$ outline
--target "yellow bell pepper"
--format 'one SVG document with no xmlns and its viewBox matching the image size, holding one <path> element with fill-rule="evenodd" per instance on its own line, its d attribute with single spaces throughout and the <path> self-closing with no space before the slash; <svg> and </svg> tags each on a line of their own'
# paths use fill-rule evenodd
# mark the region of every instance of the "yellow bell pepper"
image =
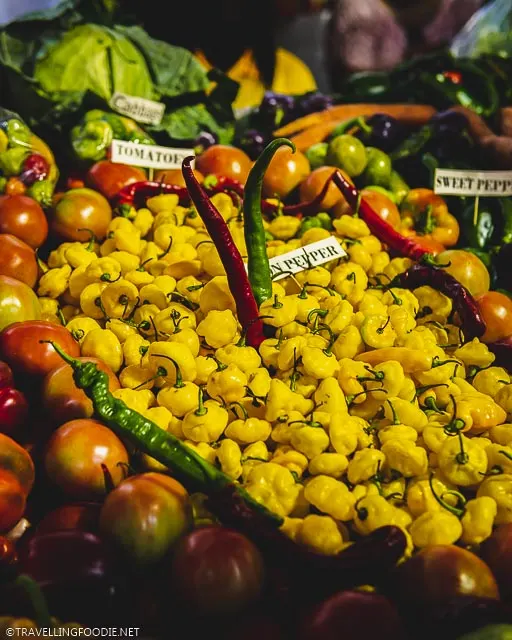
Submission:
<svg viewBox="0 0 512 640">
<path fill-rule="evenodd" d="M 315 408 L 327 413 L 332 416 L 338 414 L 347 414 L 347 406 L 345 396 L 340 385 L 335 377 L 325 377 L 317 386 L 313 396 L 315 404 Z"/>
<path fill-rule="evenodd" d="M 177 363 L 183 381 L 194 381 L 196 377 L 196 368 L 195 359 L 189 348 L 186 345 L 174 342 L 162 342 L 158 341 L 150 344 L 147 352 L 144 357 L 155 374 L 159 371 L 163 371 L 160 376 L 163 382 L 169 385 L 174 385 L 177 381 L 177 369 L 175 363 Z"/>
<path fill-rule="evenodd" d="M 488 496 L 483 496 L 470 500 L 465 504 L 465 510 L 461 520 L 463 530 L 461 538 L 462 543 L 468 545 L 479 545 L 492 534 L 494 522 L 497 514 L 497 505 L 495 500 Z"/>
<path fill-rule="evenodd" d="M 510 377 L 507 371 L 501 367 L 489 367 L 477 372 L 472 381 L 473 386 L 478 392 L 483 393 L 494 399 L 500 389 L 510 383 Z"/>
<path fill-rule="evenodd" d="M 227 411 L 216 400 L 208 400 L 203 403 L 203 395 L 200 389 L 197 409 L 189 411 L 183 418 L 182 423 L 182 430 L 185 437 L 190 440 L 197 443 L 202 442 L 209 443 L 217 441 L 223 433 L 228 423 L 229 416 Z"/>
<path fill-rule="evenodd" d="M 308 460 L 306 456 L 288 445 L 280 445 L 274 453 L 271 459 L 273 463 L 278 464 L 287 468 L 299 480 L 308 466 Z"/>
<path fill-rule="evenodd" d="M 221 441 L 216 451 L 217 453 L 217 459 L 223 472 L 230 477 L 236 480 L 242 475 L 242 463 L 241 465 L 242 453 L 239 444 L 228 438 L 221 439 Z"/>
<path fill-rule="evenodd" d="M 308 468 L 309 473 L 313 476 L 323 475 L 332 477 L 338 479 L 342 477 L 348 467 L 348 458 L 344 454 L 331 452 L 323 452 L 314 457 L 309 461 Z"/>
<path fill-rule="evenodd" d="M 464 487 L 469 487 L 477 485 L 481 482 L 488 467 L 488 462 L 487 455 L 484 449 L 475 444 L 468 438 L 460 433 L 458 436 L 453 436 L 445 441 L 437 453 L 439 467 L 446 479 L 456 485 Z"/>
<path fill-rule="evenodd" d="M 368 449 L 356 451 L 353 457 L 350 461 L 347 471 L 347 478 L 352 485 L 360 484 L 368 480 L 379 472 L 380 468 L 384 466 L 386 459 L 385 454 L 381 451 L 377 449 Z"/>
<path fill-rule="evenodd" d="M 157 397 L 157 401 L 158 405 L 165 407 L 175 416 L 181 418 L 191 411 L 195 410 L 198 406 L 198 399 L 199 389 L 198 385 L 190 381 L 182 382 L 178 383 L 178 380 L 175 385 L 162 387 L 158 392 Z"/>
<path fill-rule="evenodd" d="M 383 443 L 381 450 L 386 459 L 386 466 L 389 470 L 393 470 L 397 471 L 406 478 L 414 477 L 426 473 L 428 468 L 428 458 L 426 450 L 420 446 L 409 440 L 393 438 Z"/>
<path fill-rule="evenodd" d="M 55 299 L 62 295 L 67 290 L 72 270 L 71 265 L 66 264 L 61 267 L 51 269 L 47 271 L 40 277 L 37 292 L 38 296 L 44 296 Z"/>
<path fill-rule="evenodd" d="M 350 325 L 339 334 L 333 345 L 332 350 L 337 359 L 347 358 L 352 359 L 363 352 L 365 347 L 358 328 L 352 325 Z"/>
<path fill-rule="evenodd" d="M 495 519 L 495 524 L 498 525 L 512 522 L 512 474 L 500 474 L 490 476 L 484 479 L 477 491 L 477 498 L 486 496 L 494 499 L 497 506 L 497 513 Z"/>
<path fill-rule="evenodd" d="M 337 235 L 342 238 L 359 239 L 370 235 L 370 230 L 364 220 L 353 216 L 344 214 L 337 219 L 333 220 L 333 226 Z"/>
<path fill-rule="evenodd" d="M 321 425 L 313 420 L 309 421 L 304 420 L 297 428 L 292 431 L 290 439 L 291 445 L 298 451 L 302 453 L 309 459 L 313 458 L 326 450 L 329 445 L 329 436 Z"/>
<path fill-rule="evenodd" d="M 462 361 L 466 365 L 481 368 L 490 366 L 495 359 L 495 355 L 489 351 L 488 347 L 477 338 L 475 338 L 456 349 L 453 353 L 454 357 Z"/>
<path fill-rule="evenodd" d="M 409 530 L 415 547 L 422 548 L 433 545 L 452 545 L 461 537 L 463 530 L 461 522 L 455 515 L 445 510 L 427 511 L 414 520 Z"/>
<path fill-rule="evenodd" d="M 331 517 L 314 514 L 309 514 L 304 518 L 296 536 L 296 541 L 315 552 L 326 555 L 336 555 L 343 549 L 345 545 L 342 534 L 337 524 Z"/>
<path fill-rule="evenodd" d="M 205 339 L 208 345 L 216 349 L 223 347 L 232 342 L 235 337 L 237 330 L 237 322 L 233 314 L 230 310 L 221 311 L 213 310 L 208 312 L 203 320 L 197 325 L 197 333 Z"/>
<path fill-rule="evenodd" d="M 413 373 L 430 371 L 432 363 L 432 358 L 418 350 L 401 347 L 389 347 L 387 348 L 377 349 L 356 355 L 354 359 L 365 362 L 373 367 L 384 362 L 392 360 L 397 361 L 402 365 L 404 372 L 408 374 Z"/>
<path fill-rule="evenodd" d="M 206 385 L 206 389 L 210 397 L 217 399 L 221 399 L 228 404 L 239 401 L 246 395 L 246 388 L 248 383 L 248 379 L 246 374 L 234 364 L 225 365 L 219 362 L 216 371 L 210 374 Z"/>
<path fill-rule="evenodd" d="M 280 417 L 293 411 L 297 411 L 303 416 L 309 413 L 314 407 L 313 401 L 305 398 L 299 394 L 290 390 L 284 382 L 274 377 L 270 382 L 270 386 L 267 398 L 265 419 L 272 423 Z"/>
</svg>

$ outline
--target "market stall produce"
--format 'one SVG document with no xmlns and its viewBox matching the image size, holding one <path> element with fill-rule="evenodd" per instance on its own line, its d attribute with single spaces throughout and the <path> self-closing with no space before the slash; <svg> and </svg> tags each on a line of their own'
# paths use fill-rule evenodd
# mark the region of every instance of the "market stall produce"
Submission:
<svg viewBox="0 0 512 640">
<path fill-rule="evenodd" d="M 468 97 L 467 80 L 483 82 L 483 70 L 445 56 L 422 60 L 431 66 L 411 89 L 417 62 L 386 76 L 386 91 L 364 93 L 354 77 L 345 97 L 314 94 L 294 98 L 268 93 L 259 107 L 237 118 L 213 99 L 224 84 L 177 87 L 163 73 L 158 44 L 139 32 L 84 23 L 68 31 L 43 32 L 44 49 L 36 55 L 16 28 L 3 34 L 11 48 L 16 37 L 20 64 L 6 64 L 0 51 L 0 77 L 9 89 L 17 81 L 38 95 L 37 109 L 7 90 L 6 105 L 21 112 L 5 118 L 0 210 L 0 629 L 75 628 L 81 626 L 139 627 L 150 638 L 201 637 L 208 632 L 226 640 L 240 636 L 282 638 L 507 639 L 512 623 L 512 282 L 512 184 L 506 152 L 494 140 L 509 141 L 507 89 L 486 69 L 497 96 L 492 105 Z M 53 64 L 90 33 L 99 38 L 96 62 L 118 72 L 128 60 L 151 69 L 123 88 L 137 98 L 165 101 L 162 128 L 119 113 L 110 102 L 114 88 L 92 71 L 74 99 L 63 84 L 75 75 L 55 76 Z M 132 145 L 131 164 L 119 158 L 122 145 Z M 195 107 L 167 100 L 174 91 Z"/>
</svg>

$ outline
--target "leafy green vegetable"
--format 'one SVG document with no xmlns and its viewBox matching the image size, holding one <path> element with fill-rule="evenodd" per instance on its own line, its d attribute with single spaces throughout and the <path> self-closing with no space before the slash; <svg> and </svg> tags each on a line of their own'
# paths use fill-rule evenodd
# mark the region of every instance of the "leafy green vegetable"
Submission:
<svg viewBox="0 0 512 640">
<path fill-rule="evenodd" d="M 144 126 L 158 144 L 182 144 L 188 147 L 202 130 L 208 130 L 217 135 L 223 144 L 233 140 L 235 119 L 232 107 L 239 85 L 218 70 L 206 72 L 190 51 L 150 37 L 139 25 L 111 24 L 112 13 L 107 0 L 81 3 L 77 0 L 64 0 L 50 11 L 31 14 L 30 20 L 15 21 L 0 31 L 0 92 L 3 106 L 18 112 L 32 128 L 54 146 L 57 154 L 67 152 L 59 148 L 72 128 L 90 108 L 109 110 L 109 101 L 114 91 L 165 102 L 167 112 L 159 126 Z"/>
<path fill-rule="evenodd" d="M 34 78 L 44 92 L 48 94 L 71 91 L 91 91 L 107 101 L 115 91 L 151 99 L 156 97 L 150 73 L 144 57 L 131 41 L 115 30 L 92 24 L 78 25 L 64 34 L 63 38 L 49 49 L 44 57 L 35 61 Z"/>
</svg>

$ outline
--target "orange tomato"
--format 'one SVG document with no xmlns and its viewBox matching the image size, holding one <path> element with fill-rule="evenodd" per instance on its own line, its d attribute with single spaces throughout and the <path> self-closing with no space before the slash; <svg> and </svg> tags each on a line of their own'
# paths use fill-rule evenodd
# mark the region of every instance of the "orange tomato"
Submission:
<svg viewBox="0 0 512 640">
<path fill-rule="evenodd" d="M 34 483 L 35 477 L 35 468 L 32 458 L 27 450 L 10 437 L 4 434 L 0 433 L 0 470 L 9 472 L 15 476 L 19 482 L 25 495 L 29 494 Z"/>
<path fill-rule="evenodd" d="M 300 200 L 304 202 L 313 200 L 322 190 L 332 174 L 339 170 L 335 167 L 329 166 L 321 166 L 311 172 L 301 183 L 299 189 Z M 325 196 L 317 208 L 317 212 L 330 210 L 340 202 L 340 200 L 344 200 L 343 195 L 331 180 Z M 344 173 L 344 177 L 351 182 L 351 179 Z"/>
<path fill-rule="evenodd" d="M 512 300 L 506 295 L 496 291 L 489 291 L 477 297 L 477 302 L 479 306 L 481 314 L 486 325 L 486 333 L 481 337 L 481 342 L 488 343 L 506 338 L 512 334 Z"/>
<path fill-rule="evenodd" d="M 417 233 L 431 238 L 446 247 L 451 247 L 457 244 L 460 233 L 459 222 L 449 211 L 444 199 L 430 189 L 422 188 L 409 190 L 401 205 L 401 211 L 404 225 L 415 229 Z"/>
<path fill-rule="evenodd" d="M 0 468 L 0 533 L 5 533 L 12 529 L 21 518 L 25 510 L 26 498 L 19 481 L 14 474 Z"/>
<path fill-rule="evenodd" d="M 396 205 L 392 200 L 382 193 L 368 189 L 362 189 L 360 193 L 362 197 L 380 217 L 394 228 L 399 229 L 401 222 L 400 213 Z"/>
<path fill-rule="evenodd" d="M 468 251 L 451 249 L 438 254 L 437 259 L 440 265 L 448 265 L 442 268 L 456 279 L 476 298 L 490 290 L 490 275 L 484 263 L 474 254 Z"/>
<path fill-rule="evenodd" d="M 278 148 L 268 167 L 263 179 L 263 192 L 266 197 L 271 197 L 284 198 L 288 195 L 302 182 L 307 178 L 311 172 L 309 161 L 305 155 L 300 151 L 293 152 L 291 148 L 285 146 Z"/>
<path fill-rule="evenodd" d="M 245 185 L 245 183 L 253 163 L 247 154 L 243 151 L 233 146 L 217 144 L 209 147 L 196 157 L 195 166 L 196 170 L 205 176 L 210 174 L 219 177 L 224 176 L 238 181 Z"/>
</svg>

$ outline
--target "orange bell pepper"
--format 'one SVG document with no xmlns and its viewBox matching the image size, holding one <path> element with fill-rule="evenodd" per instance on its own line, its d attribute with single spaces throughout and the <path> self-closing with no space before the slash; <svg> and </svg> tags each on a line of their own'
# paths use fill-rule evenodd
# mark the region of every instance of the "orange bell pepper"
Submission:
<svg viewBox="0 0 512 640">
<path fill-rule="evenodd" d="M 460 230 L 458 220 L 449 212 L 445 200 L 430 189 L 420 188 L 409 190 L 401 205 L 402 224 L 405 232 L 413 233 L 424 238 L 439 243 L 445 247 L 455 246 L 459 238 Z"/>
</svg>

